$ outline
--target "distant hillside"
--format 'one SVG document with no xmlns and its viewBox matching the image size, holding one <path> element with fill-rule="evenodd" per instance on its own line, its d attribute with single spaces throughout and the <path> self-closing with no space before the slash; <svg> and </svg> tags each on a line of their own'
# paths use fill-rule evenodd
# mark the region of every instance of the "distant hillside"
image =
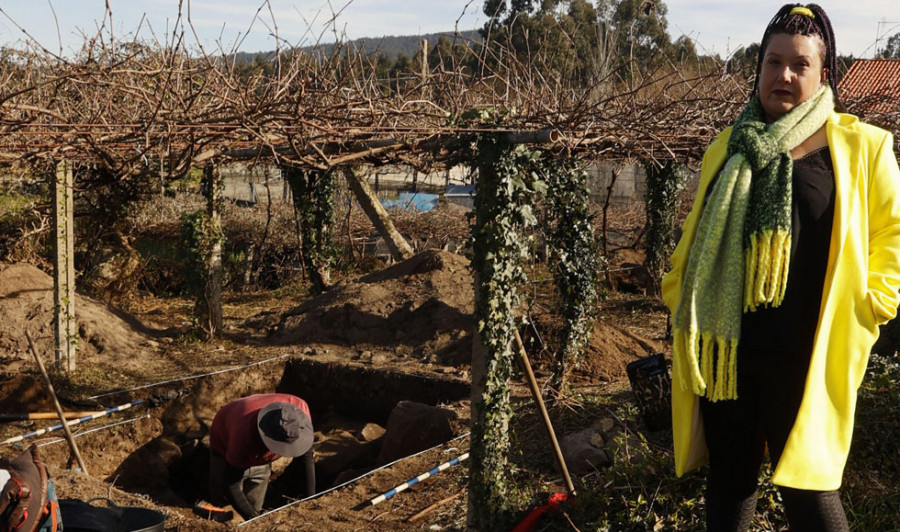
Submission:
<svg viewBox="0 0 900 532">
<path fill-rule="evenodd" d="M 430 45 L 435 45 L 442 36 L 446 36 L 451 42 L 462 44 L 469 42 L 480 41 L 481 37 L 476 30 L 468 33 L 443 32 L 419 35 L 372 37 L 361 38 L 344 43 L 354 47 L 363 49 L 370 53 L 378 52 L 393 61 L 401 53 L 409 57 L 414 56 L 421 48 L 421 40 L 427 40 Z M 235 57 L 237 62 L 252 62 L 258 55 L 267 60 L 275 54 L 274 50 L 264 52 L 238 52 Z M 327 55 L 331 53 L 334 47 L 334 43 L 325 43 L 318 46 L 318 50 Z M 308 51 L 313 50 L 313 46 L 301 47 L 301 50 Z"/>
</svg>

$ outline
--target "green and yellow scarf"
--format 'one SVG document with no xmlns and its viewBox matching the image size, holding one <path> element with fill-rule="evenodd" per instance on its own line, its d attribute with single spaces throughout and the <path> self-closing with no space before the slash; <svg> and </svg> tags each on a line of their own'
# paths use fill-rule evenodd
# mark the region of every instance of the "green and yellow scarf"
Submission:
<svg viewBox="0 0 900 532">
<path fill-rule="evenodd" d="M 830 86 L 826 85 L 813 96 L 773 123 L 768 125 L 758 95 L 752 98 L 735 123 L 728 144 L 728 159 L 716 178 L 701 215 L 684 274 L 680 302 L 674 317 L 674 365 L 682 386 L 690 386 L 694 393 L 714 401 L 737 398 L 736 364 L 742 312 L 755 310 L 760 306 L 778 306 L 782 301 L 788 274 L 791 243 L 792 197 L 792 159 L 790 151 L 820 129 L 835 107 Z"/>
</svg>

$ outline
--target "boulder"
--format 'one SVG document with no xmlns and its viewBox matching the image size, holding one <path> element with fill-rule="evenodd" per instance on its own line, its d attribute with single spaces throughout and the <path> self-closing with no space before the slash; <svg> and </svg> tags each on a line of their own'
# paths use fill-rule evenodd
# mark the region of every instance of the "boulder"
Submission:
<svg viewBox="0 0 900 532">
<path fill-rule="evenodd" d="M 595 471 L 610 464 L 612 460 L 604 449 L 605 443 L 604 435 L 593 428 L 589 428 L 578 432 L 568 434 L 563 437 L 560 446 L 570 474 L 578 476 L 584 475 Z"/>
<path fill-rule="evenodd" d="M 400 401 L 389 416 L 380 454 L 377 461 L 379 465 L 386 464 L 403 457 L 411 455 L 447 441 L 454 436 L 452 424 L 457 418 L 456 413 L 447 409 L 409 401 Z"/>
</svg>

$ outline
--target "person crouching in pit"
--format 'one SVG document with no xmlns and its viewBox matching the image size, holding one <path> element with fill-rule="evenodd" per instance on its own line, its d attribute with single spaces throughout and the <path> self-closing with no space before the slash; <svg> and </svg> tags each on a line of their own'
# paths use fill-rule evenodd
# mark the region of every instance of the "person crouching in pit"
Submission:
<svg viewBox="0 0 900 532">
<path fill-rule="evenodd" d="M 221 408 L 214 417 L 210 432 L 210 466 L 209 485 L 212 505 L 221 507 L 230 504 L 245 520 L 258 516 L 262 509 L 271 474 L 271 464 L 280 457 L 302 457 L 305 474 L 305 497 L 315 494 L 315 474 L 313 444 L 314 433 L 308 407 L 305 401 L 293 395 L 276 393 L 253 395 L 232 401 Z"/>
</svg>

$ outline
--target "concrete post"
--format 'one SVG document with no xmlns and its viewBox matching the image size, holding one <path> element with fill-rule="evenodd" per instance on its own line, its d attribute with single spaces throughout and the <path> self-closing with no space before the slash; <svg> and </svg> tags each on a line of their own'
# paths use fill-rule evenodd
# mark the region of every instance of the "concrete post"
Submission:
<svg viewBox="0 0 900 532">
<path fill-rule="evenodd" d="M 77 325 L 75 313 L 74 228 L 73 172 L 69 162 L 61 161 L 55 167 L 55 174 L 53 178 L 55 197 L 53 213 L 55 234 L 54 257 L 54 276 L 56 355 L 55 363 L 58 370 L 73 371 L 76 367 Z"/>
</svg>

